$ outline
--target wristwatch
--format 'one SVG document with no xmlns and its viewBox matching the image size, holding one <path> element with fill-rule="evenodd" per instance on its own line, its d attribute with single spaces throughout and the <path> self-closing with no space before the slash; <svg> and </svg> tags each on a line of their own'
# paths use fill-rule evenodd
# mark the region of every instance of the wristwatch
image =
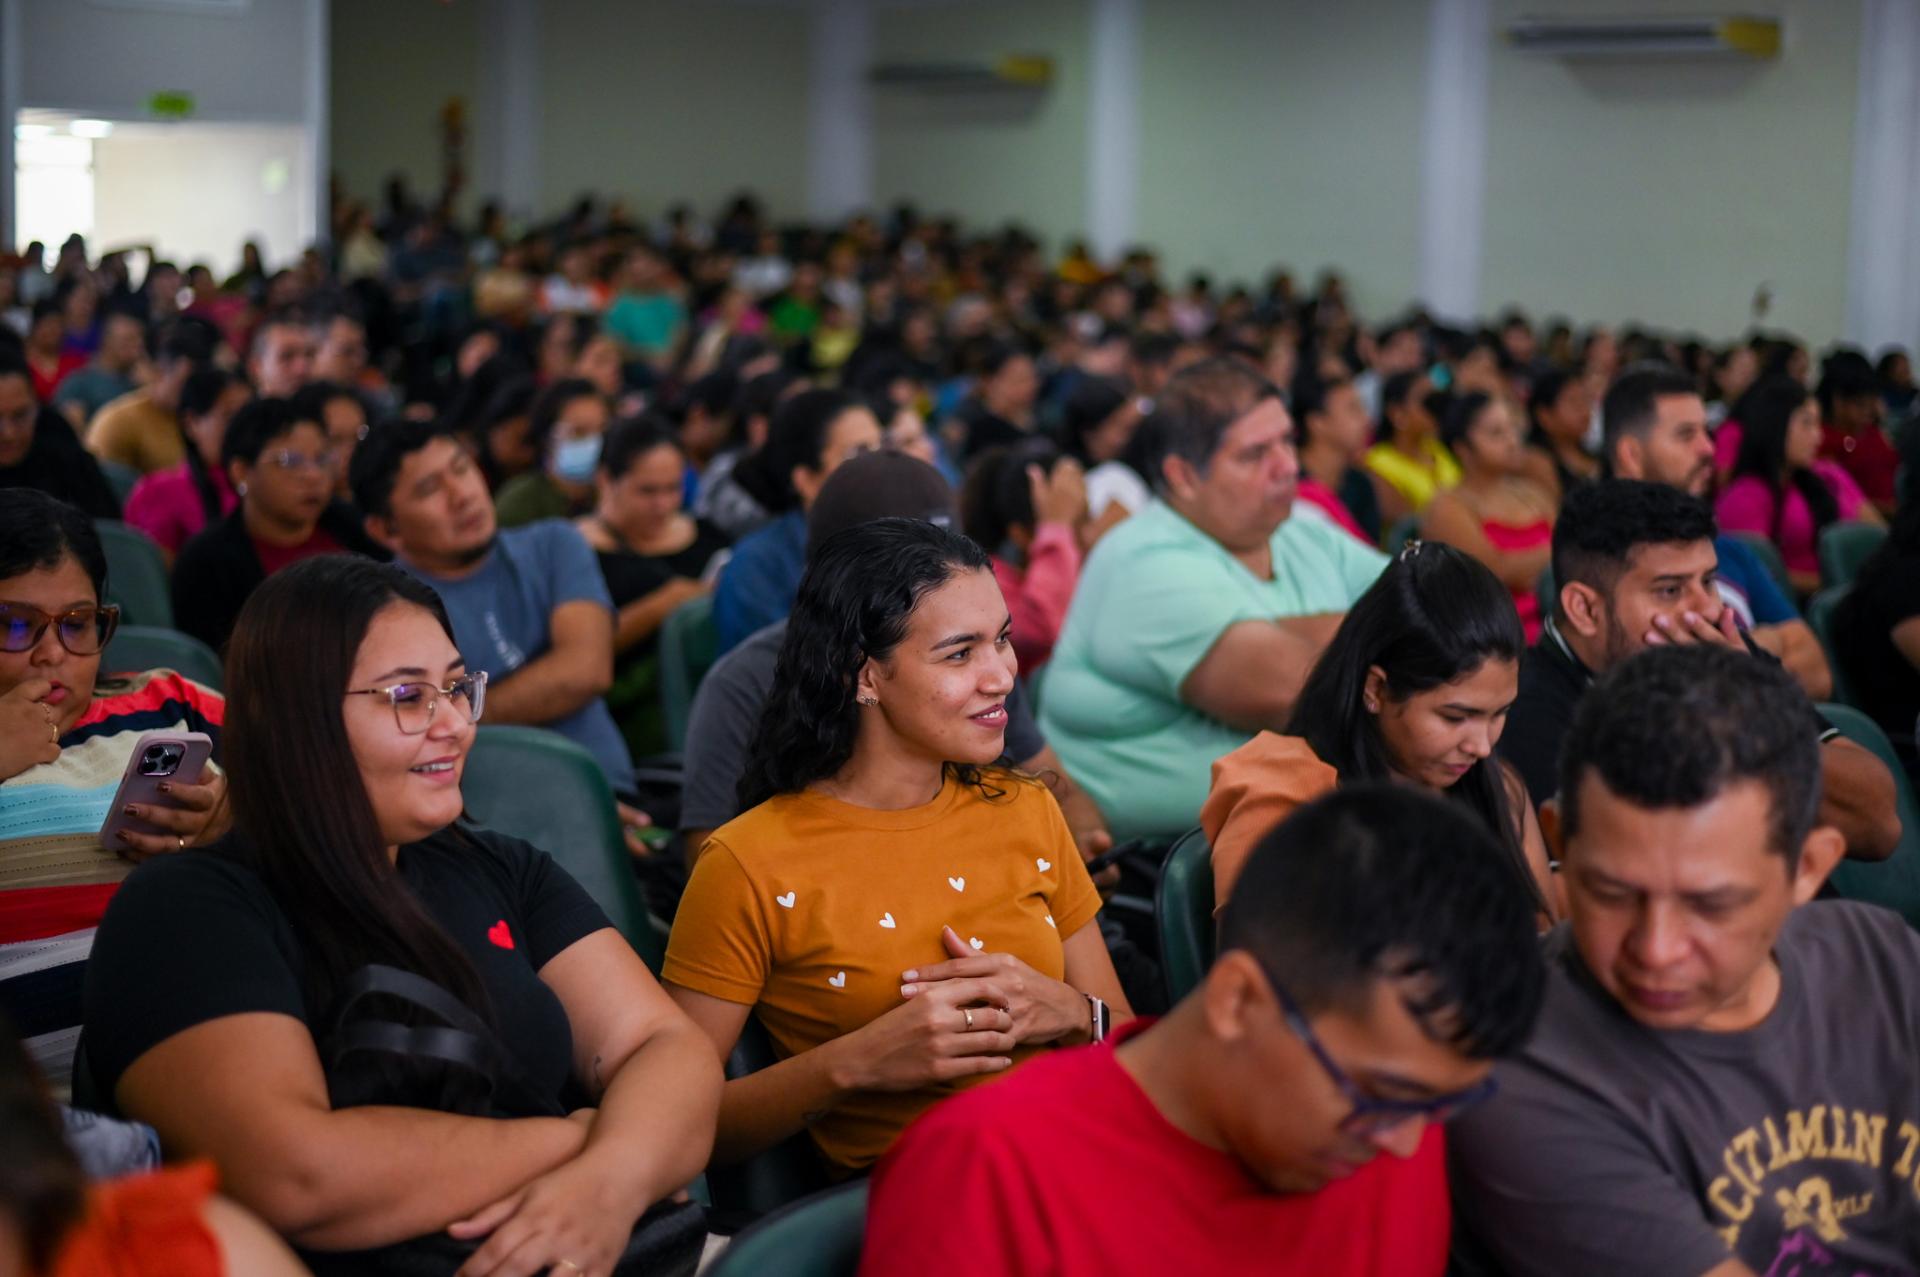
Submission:
<svg viewBox="0 0 1920 1277">
<path fill-rule="evenodd" d="M 1110 1015 L 1108 1007 L 1101 999 L 1091 994 L 1085 995 L 1089 1004 L 1091 1021 L 1090 1027 L 1091 1043 L 1096 1044 L 1103 1042 L 1109 1031 L 1110 1023 Z"/>
</svg>

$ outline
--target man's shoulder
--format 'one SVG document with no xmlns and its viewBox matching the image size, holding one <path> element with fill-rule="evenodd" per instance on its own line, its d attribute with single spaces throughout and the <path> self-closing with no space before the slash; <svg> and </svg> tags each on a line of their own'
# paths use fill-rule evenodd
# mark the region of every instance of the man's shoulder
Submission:
<svg viewBox="0 0 1920 1277">
<path fill-rule="evenodd" d="M 1831 899 L 1812 902 L 1796 908 L 1781 931 L 1776 950 L 1789 960 L 1797 961 L 1813 986 L 1809 991 L 1821 1006 L 1836 1005 L 1835 995 L 1853 989 L 1868 988 L 1881 997 L 1888 988 L 1903 988 L 1920 979 L 1920 937 L 1900 915 L 1887 908 L 1860 901 Z"/>
</svg>

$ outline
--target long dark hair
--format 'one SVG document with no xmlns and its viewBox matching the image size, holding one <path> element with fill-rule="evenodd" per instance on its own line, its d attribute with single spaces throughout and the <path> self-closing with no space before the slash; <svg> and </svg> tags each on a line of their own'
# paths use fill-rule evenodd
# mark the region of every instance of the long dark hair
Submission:
<svg viewBox="0 0 1920 1277">
<path fill-rule="evenodd" d="M 969 468 L 960 495 L 962 527 L 967 536 L 990 553 L 999 553 L 1014 527 L 1036 528 L 1037 521 L 1027 469 L 1034 464 L 1049 476 L 1063 455 L 1053 442 L 1044 438 L 1030 438 L 1011 446 L 991 448 L 981 453 Z"/>
<path fill-rule="evenodd" d="M 306 960 L 305 981 L 313 1009 L 324 1011 L 347 976 L 368 962 L 407 969 L 441 985 L 483 1016 L 488 1012 L 484 991 L 470 961 L 397 877 L 347 737 L 343 706 L 352 666 L 375 615 L 396 602 L 423 608 L 452 636 L 450 621 L 436 592 L 400 569 L 357 556 L 329 555 L 306 560 L 273 574 L 247 598 L 227 648 L 225 745 L 235 832 L 230 853 L 260 877 L 293 926 Z"/>
<path fill-rule="evenodd" d="M 187 432 L 186 419 L 203 415 L 213 410 L 222 396 L 237 380 L 234 374 L 220 368 L 208 367 L 195 370 L 185 381 L 178 406 L 179 427 L 185 448 L 185 461 L 206 521 L 211 524 L 222 517 L 220 497 L 211 472 L 194 441 Z"/>
<path fill-rule="evenodd" d="M 988 556 L 970 539 L 922 519 L 883 518 L 837 532 L 813 551 L 793 609 L 775 670 L 773 687 L 752 740 L 737 793 L 743 811 L 837 773 L 851 758 L 858 728 L 857 677 L 866 660 L 887 658 L 905 637 L 912 613 L 926 594 L 963 572 L 990 568 Z M 968 785 L 982 786 L 981 768 L 949 762 L 947 771 Z"/>
<path fill-rule="evenodd" d="M 1493 660 L 1518 662 L 1527 644 L 1511 595 L 1489 569 L 1465 553 L 1445 544 L 1414 542 L 1395 559 L 1347 613 L 1330 644 L 1309 675 L 1287 725 L 1287 733 L 1304 738 L 1318 756 L 1338 771 L 1341 785 L 1392 778 L 1391 760 L 1375 716 L 1363 706 L 1363 690 L 1371 667 L 1379 666 L 1385 674 L 1387 695 L 1397 700 L 1453 682 Z M 1540 908 L 1546 908 L 1521 848 L 1521 819 L 1510 801 L 1505 771 L 1496 755 L 1474 765 L 1446 793 L 1475 812 L 1507 850 Z"/>
<path fill-rule="evenodd" d="M 28 1273 L 51 1272 L 62 1241 L 84 1215 L 86 1178 L 65 1140 L 61 1119 L 50 1094 L 12 1028 L 0 1019 L 0 1221 L 9 1224 L 24 1246 Z"/>
<path fill-rule="evenodd" d="M 1814 520 L 1816 532 L 1839 519 L 1838 500 L 1822 478 L 1808 468 L 1794 467 L 1783 484 L 1782 473 L 1787 470 L 1786 441 L 1792 416 L 1812 397 L 1803 385 L 1790 377 L 1775 376 L 1759 384 L 1742 397 L 1732 414 L 1744 429 L 1732 474 L 1734 478 L 1751 475 L 1763 481 L 1773 498 L 1773 539 L 1778 542 L 1786 506 L 1786 486 L 1789 482 L 1805 498 Z"/>
</svg>

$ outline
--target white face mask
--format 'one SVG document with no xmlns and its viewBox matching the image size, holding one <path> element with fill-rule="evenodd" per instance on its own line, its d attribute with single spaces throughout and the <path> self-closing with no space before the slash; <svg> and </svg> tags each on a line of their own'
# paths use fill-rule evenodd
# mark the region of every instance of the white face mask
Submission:
<svg viewBox="0 0 1920 1277">
<path fill-rule="evenodd" d="M 601 452 L 603 437 L 597 435 L 587 438 L 557 441 L 552 448 L 551 471 L 556 478 L 573 483 L 586 483 L 592 480 Z"/>
</svg>

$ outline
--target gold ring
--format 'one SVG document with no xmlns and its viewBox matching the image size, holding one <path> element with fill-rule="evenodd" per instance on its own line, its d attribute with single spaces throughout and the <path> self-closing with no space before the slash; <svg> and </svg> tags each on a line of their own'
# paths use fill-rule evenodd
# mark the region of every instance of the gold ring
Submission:
<svg viewBox="0 0 1920 1277">
<path fill-rule="evenodd" d="M 176 835 L 177 847 L 177 851 L 184 851 L 185 847 L 185 841 L 184 836 Z"/>
<path fill-rule="evenodd" d="M 971 1031 L 974 1026 L 974 1018 L 971 1009 L 963 1008 L 963 1014 L 965 1017 L 965 1031 Z"/>
</svg>

